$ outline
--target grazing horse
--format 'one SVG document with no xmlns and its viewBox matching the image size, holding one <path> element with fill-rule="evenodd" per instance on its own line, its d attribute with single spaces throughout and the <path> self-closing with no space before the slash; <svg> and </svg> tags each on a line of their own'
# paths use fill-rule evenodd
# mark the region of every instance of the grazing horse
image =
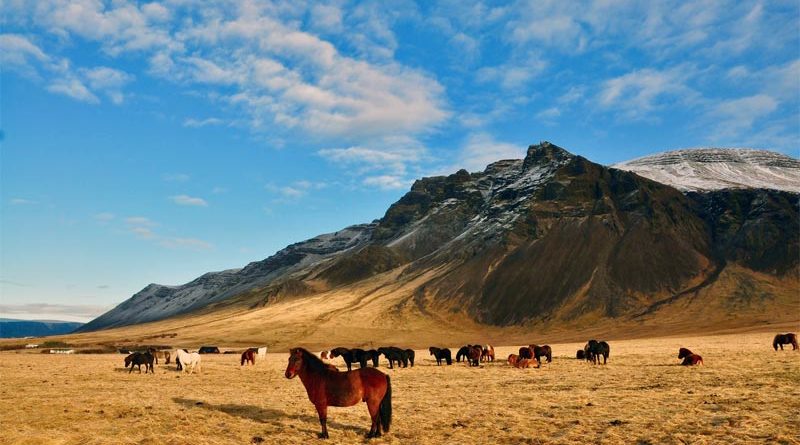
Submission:
<svg viewBox="0 0 800 445">
<path fill-rule="evenodd" d="M 184 371 L 188 370 L 191 375 L 196 368 L 200 373 L 201 369 L 201 355 L 198 353 L 190 353 L 183 349 L 179 349 L 175 351 L 176 361 L 177 363 L 179 359 L 182 366 L 180 370 Z"/>
<path fill-rule="evenodd" d="M 683 359 L 681 365 L 686 366 L 701 365 L 703 364 L 703 360 L 701 356 L 693 353 L 693 352 L 686 348 L 680 348 L 679 350 L 678 359 Z"/>
<path fill-rule="evenodd" d="M 587 361 L 590 361 L 594 364 L 599 364 L 599 359 L 602 354 L 603 357 L 603 364 L 606 364 L 608 358 L 610 354 L 610 347 L 607 342 L 603 341 L 589 340 L 585 346 L 584 349 Z"/>
<path fill-rule="evenodd" d="M 377 350 L 373 349 L 365 351 L 366 359 L 371 360 L 372 364 L 375 368 L 379 367 L 379 362 L 380 354 Z"/>
<path fill-rule="evenodd" d="M 240 366 L 244 366 L 246 362 L 255 366 L 255 362 L 257 353 L 257 349 L 251 348 L 245 350 L 241 355 L 241 362 Z"/>
<path fill-rule="evenodd" d="M 534 352 L 532 348 L 523 346 L 519 348 L 519 355 L 520 359 L 533 359 L 534 357 Z"/>
<path fill-rule="evenodd" d="M 584 360 L 586 357 L 585 351 L 583 349 L 579 349 L 576 353 L 576 359 L 580 360 Z"/>
<path fill-rule="evenodd" d="M 443 360 L 445 360 L 447 365 L 452 365 L 452 357 L 450 349 L 446 348 L 429 347 L 430 355 L 434 356 L 437 362 L 437 366 L 441 366 Z"/>
<path fill-rule="evenodd" d="M 415 351 L 412 349 L 406 349 L 404 351 L 409 362 L 411 367 L 415 366 L 414 365 L 415 355 Z"/>
<path fill-rule="evenodd" d="M 171 356 L 169 351 L 165 351 L 157 350 L 154 348 L 149 348 L 148 351 L 153 356 L 155 360 L 155 364 L 158 364 L 158 360 L 159 358 L 163 358 L 165 360 L 165 364 L 170 364 L 170 360 Z"/>
<path fill-rule="evenodd" d="M 474 367 L 480 366 L 480 361 L 482 356 L 483 350 L 481 347 L 476 345 L 471 347 L 468 353 L 468 362 L 469 366 L 476 366 Z"/>
<path fill-rule="evenodd" d="M 515 354 L 510 354 L 507 360 L 509 365 L 516 367 L 517 364 L 520 359 L 519 355 Z"/>
<path fill-rule="evenodd" d="M 774 338 L 773 343 L 773 347 L 776 352 L 779 346 L 782 351 L 783 349 L 783 345 L 791 344 L 793 350 L 798 350 L 798 344 L 797 335 L 794 333 L 788 333 L 784 334 L 777 334 Z"/>
<path fill-rule="evenodd" d="M 468 346 L 463 346 L 457 351 L 456 358 L 457 363 L 461 362 L 462 358 L 466 360 L 468 356 L 470 347 Z"/>
<path fill-rule="evenodd" d="M 372 423 L 366 438 L 380 437 L 382 432 L 389 432 L 392 414 L 391 405 L 391 386 L 390 377 L 373 368 L 361 368 L 354 371 L 344 372 L 333 371 L 314 355 L 301 348 L 291 348 L 285 376 L 289 380 L 299 375 L 310 400 L 317 410 L 321 427 L 320 438 L 328 438 L 327 423 L 327 406 L 347 407 L 355 405 L 362 401 L 366 402 Z"/>
<path fill-rule="evenodd" d="M 135 352 L 127 356 L 124 360 L 126 369 L 130 365 L 129 375 L 135 366 L 137 366 L 140 374 L 141 374 L 141 365 L 145 364 L 145 375 L 149 371 L 154 374 L 153 364 L 154 360 L 154 356 L 148 352 L 143 353 L 139 352 Z"/>
<path fill-rule="evenodd" d="M 552 348 L 548 345 L 544 345 L 540 346 L 534 344 L 528 346 L 533 352 L 533 357 L 537 362 L 540 367 L 541 363 L 541 357 L 545 357 L 547 363 L 552 363 Z"/>
<path fill-rule="evenodd" d="M 389 368 L 394 370 L 394 362 L 398 362 L 397 363 L 398 368 L 402 364 L 404 368 L 408 366 L 408 358 L 407 352 L 399 348 L 395 347 L 382 347 L 377 349 L 378 352 L 386 357 L 389 363 Z"/>
<path fill-rule="evenodd" d="M 495 359 L 495 354 L 494 349 L 492 345 L 486 344 L 488 345 L 483 346 L 481 361 L 489 361 L 493 362 Z"/>
</svg>

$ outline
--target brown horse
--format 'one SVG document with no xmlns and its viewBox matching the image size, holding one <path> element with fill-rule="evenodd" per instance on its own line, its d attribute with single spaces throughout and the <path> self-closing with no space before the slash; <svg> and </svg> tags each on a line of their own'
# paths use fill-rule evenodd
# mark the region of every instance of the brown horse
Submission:
<svg viewBox="0 0 800 445">
<path fill-rule="evenodd" d="M 793 350 L 798 350 L 798 344 L 797 335 L 794 333 L 787 333 L 785 334 L 778 334 L 774 337 L 773 344 L 773 348 L 777 351 L 779 346 L 782 351 L 784 346 L 782 345 L 791 344 Z"/>
<path fill-rule="evenodd" d="M 517 363 L 519 360 L 519 356 L 516 354 L 510 354 L 507 360 L 509 365 L 514 366 L 516 367 Z"/>
<path fill-rule="evenodd" d="M 534 358 L 534 353 L 533 349 L 529 347 L 524 346 L 519 348 L 519 357 L 522 359 L 530 359 Z"/>
<path fill-rule="evenodd" d="M 327 425 L 327 406 L 347 407 L 355 405 L 361 401 L 366 402 L 372 423 L 366 438 L 380 437 L 382 432 L 389 432 L 391 421 L 391 385 L 390 378 L 375 368 L 360 368 L 356 370 L 345 372 L 334 371 L 313 354 L 302 348 L 291 348 L 285 378 L 291 379 L 298 375 L 306 390 L 308 397 L 317 410 L 322 430 L 319 434 L 319 438 L 328 438 Z"/>
<path fill-rule="evenodd" d="M 159 358 L 163 358 L 164 359 L 166 364 L 170 364 L 170 360 L 171 356 L 169 351 L 156 350 L 155 348 L 149 348 L 148 351 L 154 357 L 155 363 L 156 364 L 158 364 L 158 360 Z"/>
<path fill-rule="evenodd" d="M 494 349 L 492 345 L 487 344 L 483 346 L 482 356 L 481 357 L 481 361 L 489 361 L 493 362 L 495 359 L 495 354 Z"/>
<path fill-rule="evenodd" d="M 480 361 L 483 354 L 483 348 L 477 345 L 475 345 L 469 348 L 467 359 L 469 366 L 480 366 Z"/>
<path fill-rule="evenodd" d="M 683 359 L 681 365 L 686 366 L 703 365 L 703 360 L 701 356 L 693 353 L 689 349 L 685 348 L 680 348 L 679 350 L 678 359 Z"/>
<path fill-rule="evenodd" d="M 524 359 L 521 359 L 517 362 L 515 367 L 522 369 L 527 368 L 529 368 L 534 360 L 530 359 L 522 358 Z"/>
<path fill-rule="evenodd" d="M 543 345 L 541 346 L 533 344 L 528 346 L 533 352 L 533 357 L 538 363 L 540 368 L 541 364 L 541 357 L 545 357 L 547 363 L 552 363 L 552 348 L 548 345 Z"/>
<path fill-rule="evenodd" d="M 246 350 L 241 354 L 241 361 L 240 366 L 244 366 L 247 362 L 255 366 L 255 362 L 257 353 L 257 349 L 250 348 Z"/>
</svg>

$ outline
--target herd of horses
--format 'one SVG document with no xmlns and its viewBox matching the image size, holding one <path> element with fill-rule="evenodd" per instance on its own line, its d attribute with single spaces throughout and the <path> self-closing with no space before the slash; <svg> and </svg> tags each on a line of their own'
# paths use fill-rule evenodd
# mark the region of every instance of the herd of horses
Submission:
<svg viewBox="0 0 800 445">
<path fill-rule="evenodd" d="M 366 402 L 372 423 L 366 438 L 379 437 L 390 429 L 392 417 L 392 393 L 390 376 L 376 369 L 382 354 L 388 362 L 389 368 L 414 366 L 415 351 L 391 346 L 368 350 L 341 347 L 315 354 L 303 348 L 291 348 L 285 376 L 288 380 L 298 376 L 305 388 L 309 399 L 317 411 L 321 428 L 319 438 L 328 438 L 327 421 L 327 410 L 329 406 L 346 407 Z M 172 354 L 167 351 L 158 351 L 152 348 L 143 352 L 135 352 L 125 357 L 125 366 L 131 371 L 137 365 L 141 374 L 141 365 L 145 365 L 145 373 L 154 373 L 152 364 L 162 357 L 168 365 L 173 355 L 179 370 L 189 369 L 190 373 L 200 369 L 201 357 L 199 353 L 191 353 L 184 349 L 178 349 Z M 535 361 L 537 369 L 541 367 L 543 358 L 546 363 L 552 363 L 552 348 L 548 345 L 532 345 L 520 347 L 518 354 L 509 354 L 507 364 L 517 368 L 530 368 Z M 456 363 L 463 361 L 470 367 L 480 366 L 481 362 L 493 362 L 495 358 L 494 347 L 490 345 L 470 344 L 461 347 L 456 354 Z M 575 357 L 596 365 L 607 364 L 610 354 L 610 344 L 592 339 L 587 342 L 583 349 L 577 350 Z M 682 366 L 703 365 L 703 357 L 682 346 L 677 353 Z M 439 366 L 453 364 L 451 349 L 431 346 L 429 352 Z M 775 335 L 772 348 L 783 350 L 783 345 L 792 345 L 792 350 L 798 350 L 797 334 L 791 333 Z M 254 364 L 258 353 L 257 348 L 249 348 L 241 354 L 241 365 Z M 347 366 L 347 372 L 342 372 L 334 365 L 325 361 L 341 357 Z M 359 363 L 359 369 L 352 370 L 353 363 Z"/>
</svg>

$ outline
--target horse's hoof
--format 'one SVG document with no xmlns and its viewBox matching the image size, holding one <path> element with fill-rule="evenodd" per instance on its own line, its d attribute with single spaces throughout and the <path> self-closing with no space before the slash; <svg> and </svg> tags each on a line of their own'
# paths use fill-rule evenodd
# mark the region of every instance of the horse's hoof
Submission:
<svg viewBox="0 0 800 445">
<path fill-rule="evenodd" d="M 320 432 L 322 433 L 318 433 L 318 438 L 321 439 L 327 439 L 329 438 L 328 433 L 324 433 Z"/>
</svg>

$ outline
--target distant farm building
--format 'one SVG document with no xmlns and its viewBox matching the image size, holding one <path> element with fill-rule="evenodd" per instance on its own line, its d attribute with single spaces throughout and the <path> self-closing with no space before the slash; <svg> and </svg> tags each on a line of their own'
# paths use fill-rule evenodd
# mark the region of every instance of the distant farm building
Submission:
<svg viewBox="0 0 800 445">
<path fill-rule="evenodd" d="M 39 344 L 26 344 L 25 348 L 31 349 L 38 348 L 39 346 Z"/>
<path fill-rule="evenodd" d="M 198 352 L 201 354 L 208 354 L 212 353 L 215 354 L 219 354 L 220 352 L 219 348 L 215 346 L 201 346 Z"/>
<path fill-rule="evenodd" d="M 53 354 L 73 354 L 75 353 L 74 349 L 50 349 L 50 353 Z"/>
</svg>

